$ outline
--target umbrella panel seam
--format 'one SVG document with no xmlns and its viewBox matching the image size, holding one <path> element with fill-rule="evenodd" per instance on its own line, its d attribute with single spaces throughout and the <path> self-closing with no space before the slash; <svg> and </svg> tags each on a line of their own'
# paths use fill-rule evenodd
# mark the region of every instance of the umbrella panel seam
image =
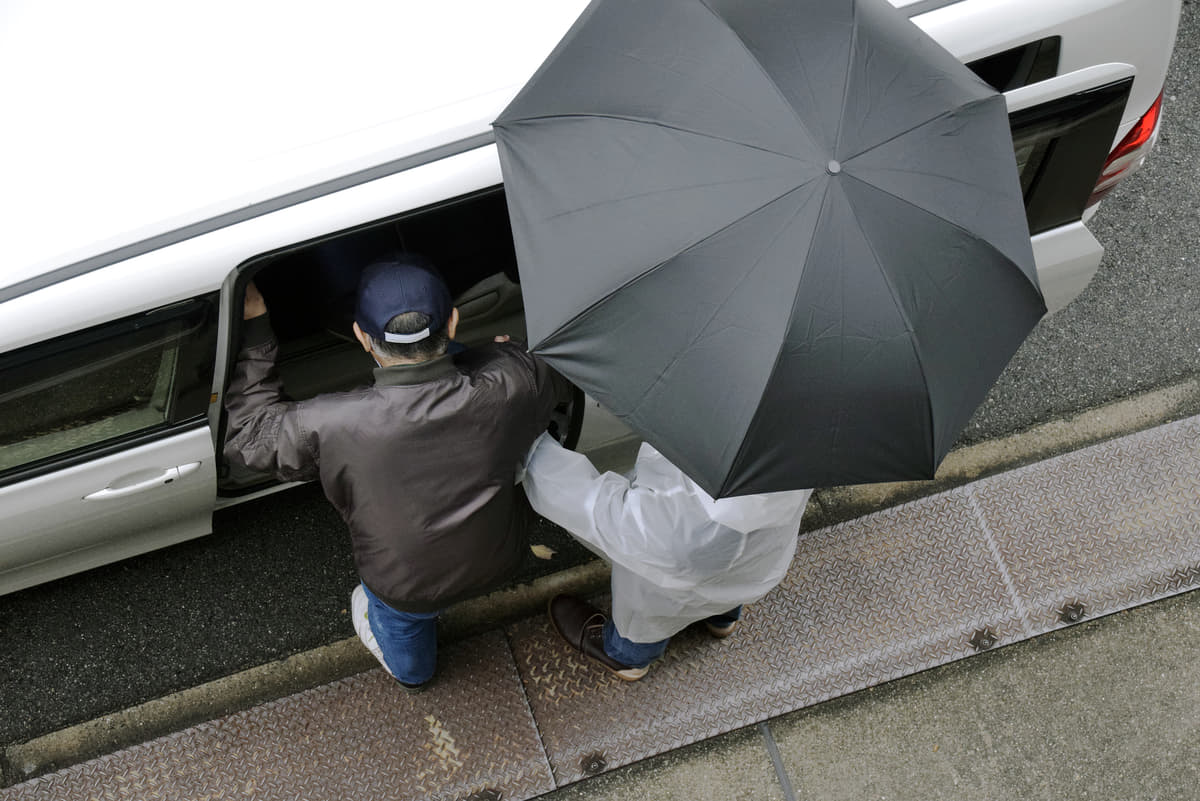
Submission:
<svg viewBox="0 0 1200 801">
<path fill-rule="evenodd" d="M 818 175 L 765 202 L 699 239 L 691 243 L 615 288 L 574 315 L 537 343 L 530 349 L 537 351 L 543 346 L 549 343 L 577 320 L 605 304 L 613 297 L 633 285 L 652 275 L 664 266 L 691 250 L 704 244 L 727 230 L 771 205 L 802 189 L 822 176 Z"/>
<path fill-rule="evenodd" d="M 724 496 L 725 492 L 731 489 L 730 482 L 734 469 L 741 463 L 752 433 L 758 425 L 764 408 L 761 404 L 751 419 L 744 436 L 728 472 L 719 489 L 719 497 Z M 801 264 L 805 267 L 809 262 L 821 224 L 827 213 L 827 204 L 832 183 L 827 182 L 821 201 L 821 207 L 813 228 L 813 234 L 810 239 Z M 803 277 L 803 270 L 797 281 L 797 290 L 789 316 L 789 323 L 784 335 L 781 339 L 774 358 L 768 376 L 773 376 L 779 365 L 791 328 L 791 323 L 794 319 L 800 295 L 799 284 Z"/>
<path fill-rule="evenodd" d="M 833 157 L 839 157 L 843 130 L 845 126 L 847 107 L 849 103 L 852 72 L 852 67 L 859 37 L 858 14 L 858 4 L 855 0 L 851 0 L 851 27 L 852 31 L 850 44 L 847 50 L 847 60 L 841 107 L 838 119 L 838 127 L 834 139 L 834 150 Z"/>
<path fill-rule="evenodd" d="M 907 311 L 899 299 L 898 293 L 871 238 L 860 224 L 857 228 L 863 232 L 862 238 L 873 258 L 873 262 L 887 289 L 894 306 L 904 323 L 908 341 L 913 353 L 924 386 L 929 387 L 929 378 L 920 349 L 917 344 L 916 328 L 913 324 Z M 933 446 L 931 454 L 930 468 L 931 472 L 937 468 L 937 449 L 936 444 L 937 428 L 935 424 L 932 400 L 927 392 L 924 397 L 930 434 L 929 440 Z M 857 222 L 858 216 L 853 205 L 847 196 L 847 203 Z M 868 186 L 873 186 L 860 179 L 854 179 Z M 929 215 L 928 210 L 920 209 Z"/>
<path fill-rule="evenodd" d="M 601 118 L 606 117 L 644 122 L 680 131 L 694 133 L 724 141 L 746 145 L 746 143 L 705 134 L 685 128 L 665 124 L 660 121 L 629 114 L 614 114 L 582 112 L 566 112 L 553 114 L 535 115 L 525 115 L 506 120 L 502 116 L 492 124 L 496 127 L 502 127 L 507 124 L 547 119 L 564 118 L 576 116 Z M 623 57 L 642 64 L 648 64 L 660 70 L 684 78 L 690 77 L 687 73 L 677 69 L 671 69 L 660 63 L 656 63 L 640 58 L 626 51 Z M 751 109 L 747 108 L 736 98 L 729 95 L 708 82 L 704 85 L 716 96 L 724 99 L 732 104 L 740 106 L 748 114 L 752 113 Z M 788 155 L 766 148 L 758 148 L 780 155 Z M 702 2 L 697 3 L 704 7 L 711 14 L 715 13 Z M 791 110 L 791 105 L 781 96 L 785 106 Z M 761 70 L 770 83 L 771 77 Z M 811 137 L 811 133 L 805 128 L 805 133 Z M 727 23 L 724 27 L 729 30 Z M 742 45 L 739 37 L 735 36 Z M 753 54 L 749 54 L 753 60 Z M 758 147 L 752 145 L 747 147 Z"/>
<path fill-rule="evenodd" d="M 951 227 L 960 232 L 973 241 L 978 243 L 1008 262 L 1018 266 L 1018 271 L 1025 279 L 1023 283 L 1031 290 L 1036 293 L 1036 299 L 1044 305 L 1044 301 L 1040 288 L 1032 283 L 1025 273 L 1013 259 L 1006 255 L 990 242 L 971 230 L 910 199 L 894 193 L 860 177 L 851 174 L 846 176 L 862 185 L 894 199 L 922 213 L 941 221 Z"/>
<path fill-rule="evenodd" d="M 1001 96 L 988 86 L 988 95 L 974 99 L 915 124 L 909 128 L 856 153 L 844 156 L 843 161 L 847 161 L 867 153 L 933 122 L 958 112 L 992 100 Z M 848 61 L 845 73 L 847 78 L 843 93 L 841 112 L 838 121 L 838 130 L 835 139 L 835 151 L 840 153 L 841 140 L 850 97 L 851 67 L 859 36 L 859 27 L 857 22 L 859 11 L 858 2 L 852 2 L 852 19 L 853 31 L 851 45 L 848 52 Z M 909 19 L 907 20 L 923 37 L 930 37 Z M 935 40 L 934 44 L 941 47 Z"/>
<path fill-rule="evenodd" d="M 687 134 L 773 155 L 807 164 L 814 163 L 809 159 L 793 153 L 785 153 L 772 148 L 676 125 L 669 124 L 659 120 L 639 116 L 610 113 L 571 112 L 569 113 L 536 115 L 523 117 L 493 126 L 502 130 L 509 129 L 523 124 L 570 119 L 606 119 L 634 123 Z"/>
<path fill-rule="evenodd" d="M 717 181 L 685 185 L 677 185 L 671 188 L 633 194 L 627 194 L 615 199 L 595 202 L 578 208 L 546 216 L 544 220 L 555 220 L 609 205 L 619 204 L 634 199 L 648 198 L 680 191 L 701 188 L 723 187 L 755 183 L 764 179 L 758 178 L 749 178 L 741 180 Z M 771 203 L 775 202 L 792 192 L 802 188 L 821 176 L 815 174 L 812 178 L 791 188 L 762 205 L 739 217 L 730 224 L 734 224 L 748 216 L 752 215 Z M 664 260 L 662 264 L 681 255 L 691 248 L 702 243 L 728 226 L 723 225 L 721 229 L 705 236 Z"/>
<path fill-rule="evenodd" d="M 793 213 L 788 221 L 780 227 L 768 246 L 763 248 L 759 256 L 755 261 L 752 266 L 743 273 L 742 281 L 762 263 L 765 254 L 789 228 L 791 224 L 799 215 L 804 207 L 802 203 Z M 649 394 L 664 381 L 667 374 L 683 355 L 687 349 L 684 349 L 675 355 L 652 384 L 643 392 L 633 407 L 636 409 Z M 701 334 L 705 330 L 719 312 L 723 309 L 725 304 L 741 284 L 740 280 L 707 319 L 701 329 Z M 782 337 L 780 346 L 773 361 L 772 369 L 767 372 L 768 377 L 774 372 L 774 368 L 778 363 L 779 355 L 782 351 L 782 343 L 787 337 Z M 668 262 L 663 263 L 639 277 L 639 279 L 662 268 Z M 754 414 L 750 419 L 746 426 L 746 432 L 748 432 L 758 414 Z M 739 446 L 738 450 L 734 455 L 733 462 L 735 465 L 743 446 Z M 800 272 L 796 279 L 797 288 L 804 273 L 803 268 Z M 771 202 L 776 202 L 800 188 L 798 187 Z M 750 213 L 752 214 L 771 204 L 766 204 L 758 209 Z M 688 348 L 695 344 L 696 339 L 689 343 Z M 807 259 L 800 263 L 802 267 L 807 264 Z M 809 247 L 810 253 L 812 246 L 812 240 L 810 240 Z M 793 303 L 793 313 L 795 306 L 795 300 Z M 743 444 L 745 440 L 745 436 L 743 433 Z M 686 253 L 686 249 L 679 254 Z M 702 243 L 697 243 L 694 247 Z M 673 257 L 670 261 L 678 257 Z"/>
<path fill-rule="evenodd" d="M 724 30 L 728 31 L 739 46 L 743 49 L 750 60 L 762 74 L 773 89 L 812 142 L 818 143 L 819 141 L 812 131 L 780 88 L 774 78 L 747 44 L 740 34 L 704 0 L 699 0 L 699 5 L 706 9 L 710 14 L 720 22 Z"/>
<path fill-rule="evenodd" d="M 947 109 L 885 139 L 861 150 L 851 156 L 847 156 L 843 163 L 847 163 L 880 148 L 914 132 L 921 128 L 934 123 L 958 113 L 992 101 L 1001 95 L 994 94 L 983 98 L 972 100 L 964 104 Z"/>
</svg>

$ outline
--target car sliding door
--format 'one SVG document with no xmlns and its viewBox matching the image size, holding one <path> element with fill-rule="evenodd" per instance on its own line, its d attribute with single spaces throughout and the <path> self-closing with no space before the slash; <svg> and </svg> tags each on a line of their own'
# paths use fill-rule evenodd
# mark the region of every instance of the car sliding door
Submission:
<svg viewBox="0 0 1200 801">
<path fill-rule="evenodd" d="M 215 294 L 157 309 L 0 355 L 0 594 L 211 532 L 211 512 L 215 496 L 214 442 L 206 418 L 212 384 L 216 320 Z"/>
</svg>

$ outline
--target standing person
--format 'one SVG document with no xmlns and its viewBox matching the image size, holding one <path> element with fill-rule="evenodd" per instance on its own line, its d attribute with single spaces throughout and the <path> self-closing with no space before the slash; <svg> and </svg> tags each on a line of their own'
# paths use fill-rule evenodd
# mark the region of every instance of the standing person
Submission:
<svg viewBox="0 0 1200 801">
<path fill-rule="evenodd" d="M 743 605 L 758 600 L 782 580 L 794 554 L 800 523 L 811 489 L 714 500 L 691 479 L 648 444 L 642 444 L 630 479 L 610 472 L 601 475 L 583 455 L 566 450 L 548 436 L 540 436 L 528 456 L 523 481 L 531 504 L 540 515 L 552 520 L 611 563 L 612 618 L 579 598 L 562 594 L 550 600 L 548 612 L 553 627 L 568 643 L 625 681 L 642 679 L 652 662 L 662 656 L 671 637 L 691 623 L 704 621 L 712 636 L 726 638 L 736 627 Z"/>
<path fill-rule="evenodd" d="M 418 691 L 432 678 L 436 664 L 436 616 L 447 605 L 497 586 L 513 573 L 527 551 L 528 504 L 515 483 L 516 467 L 534 439 L 547 427 L 551 412 L 570 386 L 541 361 L 514 343 L 495 343 L 451 355 L 446 353 L 459 321 L 447 287 L 430 265 L 415 256 L 397 256 L 367 266 L 360 280 L 353 332 L 378 365 L 372 386 L 297 402 L 285 401 L 275 365 L 278 349 L 261 295 L 251 283 L 245 295 L 243 343 L 225 401 L 230 426 L 224 451 L 227 458 L 286 481 L 317 480 L 348 526 L 355 563 L 361 582 L 351 595 L 356 631 L 390 674 L 407 690 Z"/>
</svg>

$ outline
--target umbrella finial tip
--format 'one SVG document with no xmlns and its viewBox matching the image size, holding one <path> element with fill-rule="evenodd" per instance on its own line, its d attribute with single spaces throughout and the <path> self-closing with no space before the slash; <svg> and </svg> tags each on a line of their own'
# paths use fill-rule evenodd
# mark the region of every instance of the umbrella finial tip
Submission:
<svg viewBox="0 0 1200 801">
<path fill-rule="evenodd" d="M 827 164 L 826 170 L 829 175 L 836 175 L 840 173 L 842 169 L 842 165 L 836 160 L 830 160 Z"/>
</svg>

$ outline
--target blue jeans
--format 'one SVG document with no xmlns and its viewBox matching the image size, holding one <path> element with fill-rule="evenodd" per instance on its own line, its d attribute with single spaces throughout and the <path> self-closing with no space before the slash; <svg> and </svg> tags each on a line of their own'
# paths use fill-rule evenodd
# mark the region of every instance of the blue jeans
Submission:
<svg viewBox="0 0 1200 801">
<path fill-rule="evenodd" d="M 611 619 L 606 620 L 603 633 L 604 637 L 603 643 L 605 652 L 608 656 L 629 667 L 637 668 L 644 667 L 662 656 L 671 638 L 649 643 L 639 643 L 629 640 L 618 633 Z M 727 612 L 707 618 L 705 622 L 720 626 L 725 626 L 740 619 L 743 607 L 739 606 Z"/>
<path fill-rule="evenodd" d="M 368 601 L 368 621 L 382 652 L 386 666 L 400 682 L 411 685 L 420 684 L 432 678 L 436 665 L 436 619 L 439 612 L 423 613 L 412 613 L 395 610 L 377 598 L 364 583 L 363 588 Z"/>
</svg>

